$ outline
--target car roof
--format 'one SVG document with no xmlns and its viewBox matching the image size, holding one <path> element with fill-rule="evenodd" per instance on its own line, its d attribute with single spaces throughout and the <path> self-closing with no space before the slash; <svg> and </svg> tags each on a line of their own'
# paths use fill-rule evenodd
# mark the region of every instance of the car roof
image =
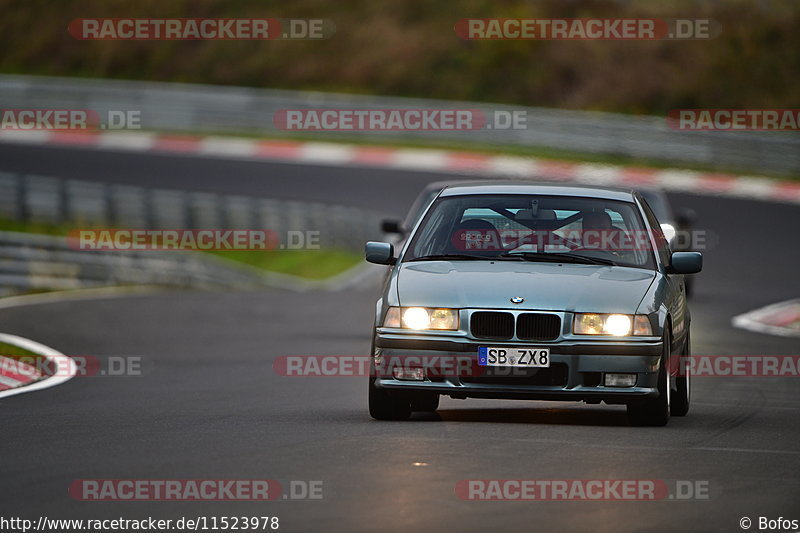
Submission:
<svg viewBox="0 0 800 533">
<path fill-rule="evenodd" d="M 627 188 L 604 187 L 585 185 L 570 185 L 546 183 L 537 183 L 514 181 L 489 181 L 454 183 L 445 186 L 439 197 L 445 197 L 467 195 L 512 194 L 526 194 L 585 197 L 633 202 L 634 190 Z"/>
</svg>

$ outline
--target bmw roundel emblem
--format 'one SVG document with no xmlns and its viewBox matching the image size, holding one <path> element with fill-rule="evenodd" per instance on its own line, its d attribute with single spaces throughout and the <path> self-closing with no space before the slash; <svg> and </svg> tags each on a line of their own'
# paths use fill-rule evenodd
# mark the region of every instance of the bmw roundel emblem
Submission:
<svg viewBox="0 0 800 533">
<path fill-rule="evenodd" d="M 510 300 L 512 303 L 519 304 L 523 302 L 524 302 L 524 298 L 519 296 L 514 296 L 516 297 L 511 297 Z"/>
</svg>

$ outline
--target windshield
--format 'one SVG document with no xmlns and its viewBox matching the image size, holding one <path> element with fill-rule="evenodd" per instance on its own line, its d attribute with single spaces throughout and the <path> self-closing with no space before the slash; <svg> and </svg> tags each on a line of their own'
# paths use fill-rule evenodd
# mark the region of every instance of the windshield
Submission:
<svg viewBox="0 0 800 533">
<path fill-rule="evenodd" d="M 507 260 L 569 262 L 628 266 L 653 269 L 655 266 L 650 238 L 634 203 L 583 197 L 532 195 L 464 195 L 438 198 L 417 229 L 402 261 L 416 261 L 442 259 L 461 260 Z"/>
</svg>

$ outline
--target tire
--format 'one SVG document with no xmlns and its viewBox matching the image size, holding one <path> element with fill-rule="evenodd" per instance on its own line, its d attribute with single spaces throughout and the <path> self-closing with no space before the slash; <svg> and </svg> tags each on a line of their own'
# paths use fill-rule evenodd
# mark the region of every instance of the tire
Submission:
<svg viewBox="0 0 800 533">
<path fill-rule="evenodd" d="M 412 411 L 423 412 L 434 412 L 438 409 L 440 397 L 439 393 L 426 393 L 418 393 L 413 396 L 410 403 Z"/>
<path fill-rule="evenodd" d="M 375 387 L 375 377 L 369 377 L 369 411 L 371 416 L 377 420 L 407 420 L 411 414 L 411 402 L 408 398 L 399 396 L 390 396 L 386 390 Z"/>
<path fill-rule="evenodd" d="M 630 426 L 664 426 L 668 423 L 670 414 L 670 402 L 671 390 L 668 369 L 671 337 L 667 331 L 662 340 L 664 346 L 658 375 L 658 398 L 649 398 L 636 402 L 627 405 L 627 413 Z"/>
<path fill-rule="evenodd" d="M 684 376 L 679 375 L 675 378 L 676 384 L 676 389 L 671 399 L 670 410 L 671 416 L 685 416 L 688 412 L 690 407 L 691 393 L 691 379 L 689 365 L 683 364 L 677 365 Z M 682 356 L 687 358 L 691 356 L 690 341 L 690 337 L 688 332 Z"/>
</svg>

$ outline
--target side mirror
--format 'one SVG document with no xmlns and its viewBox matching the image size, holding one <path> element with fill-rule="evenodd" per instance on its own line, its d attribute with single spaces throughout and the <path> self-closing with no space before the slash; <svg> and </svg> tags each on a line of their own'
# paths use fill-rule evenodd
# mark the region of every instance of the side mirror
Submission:
<svg viewBox="0 0 800 533">
<path fill-rule="evenodd" d="M 370 241 L 365 244 L 365 255 L 366 261 L 376 264 L 387 265 L 392 265 L 396 263 L 396 259 L 394 256 L 394 247 L 391 243 Z"/>
<path fill-rule="evenodd" d="M 682 274 L 692 274 L 700 272 L 702 270 L 703 262 L 703 257 L 701 253 L 697 252 L 673 252 L 671 256 L 671 264 L 668 270 L 669 273 Z"/>
<path fill-rule="evenodd" d="M 675 220 L 680 229 L 687 229 L 695 223 L 697 217 L 695 211 L 689 208 L 678 208 L 675 212 Z"/>
<path fill-rule="evenodd" d="M 384 219 L 381 224 L 381 228 L 384 233 L 405 235 L 405 232 L 401 226 L 400 221 L 393 219 Z"/>
</svg>

